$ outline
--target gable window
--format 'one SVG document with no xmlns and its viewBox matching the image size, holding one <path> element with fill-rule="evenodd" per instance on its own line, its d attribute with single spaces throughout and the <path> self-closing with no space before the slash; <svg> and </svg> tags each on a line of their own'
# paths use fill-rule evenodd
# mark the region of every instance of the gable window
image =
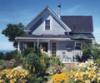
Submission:
<svg viewBox="0 0 100 83">
<path fill-rule="evenodd" d="M 45 23 L 45 30 L 50 30 L 50 20 L 46 20 Z"/>
</svg>

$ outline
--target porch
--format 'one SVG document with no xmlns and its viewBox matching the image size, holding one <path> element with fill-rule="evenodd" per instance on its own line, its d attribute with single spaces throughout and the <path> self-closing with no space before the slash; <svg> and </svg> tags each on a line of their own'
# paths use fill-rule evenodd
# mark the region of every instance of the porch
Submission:
<svg viewBox="0 0 100 83">
<path fill-rule="evenodd" d="M 61 37 L 53 38 L 46 38 L 40 37 L 42 38 L 38 37 L 35 38 L 31 37 L 32 38 L 26 37 L 20 37 L 17 39 L 18 43 L 18 48 L 17 48 L 19 52 L 20 52 L 25 49 L 28 48 L 33 48 L 37 47 L 40 48 L 41 52 L 43 52 L 47 54 L 49 56 L 56 56 L 62 61 L 60 62 L 67 63 L 76 62 L 76 55 L 82 55 L 82 54 L 81 50 L 76 50 L 75 47 L 75 41 L 70 39 L 71 38 L 59 38 Z"/>
</svg>

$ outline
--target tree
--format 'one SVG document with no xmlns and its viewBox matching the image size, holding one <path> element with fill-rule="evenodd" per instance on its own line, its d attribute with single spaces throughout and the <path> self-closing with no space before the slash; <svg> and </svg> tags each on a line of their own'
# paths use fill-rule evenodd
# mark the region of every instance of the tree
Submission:
<svg viewBox="0 0 100 83">
<path fill-rule="evenodd" d="M 0 52 L 0 60 L 3 59 L 4 59 L 4 53 L 2 52 Z"/>
<path fill-rule="evenodd" d="M 8 36 L 9 41 L 13 42 L 13 44 L 16 48 L 17 43 L 15 42 L 15 38 L 19 36 L 23 36 L 25 34 L 24 29 L 24 25 L 21 23 L 17 24 L 8 24 L 6 30 L 5 28 L 2 32 L 3 36 L 4 34 L 7 38 Z"/>
</svg>

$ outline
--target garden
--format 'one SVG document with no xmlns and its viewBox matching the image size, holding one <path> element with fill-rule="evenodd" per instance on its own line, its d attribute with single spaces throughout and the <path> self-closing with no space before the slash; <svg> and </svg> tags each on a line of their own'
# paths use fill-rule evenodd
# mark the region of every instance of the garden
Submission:
<svg viewBox="0 0 100 83">
<path fill-rule="evenodd" d="M 1 53 L 0 54 L 0 83 L 100 83 L 100 70 L 99 65 L 100 67 L 99 58 L 97 60 L 96 56 L 94 59 L 88 59 L 87 61 L 83 62 L 81 62 L 75 63 L 72 69 L 70 69 L 60 62 L 60 60 L 56 57 L 49 57 L 45 54 L 41 53 L 39 49 L 38 48 L 32 49 L 34 48 L 29 48 L 27 49 L 21 53 L 21 54 L 16 51 L 13 51 L 5 54 Z M 94 54 L 98 53 L 95 50 Z M 2 55 L 4 56 L 1 56 Z"/>
</svg>

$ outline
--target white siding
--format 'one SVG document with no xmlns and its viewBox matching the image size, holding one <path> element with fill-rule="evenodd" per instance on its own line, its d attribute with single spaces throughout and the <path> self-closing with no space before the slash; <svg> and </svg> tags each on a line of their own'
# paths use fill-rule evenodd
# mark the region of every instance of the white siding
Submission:
<svg viewBox="0 0 100 83">
<path fill-rule="evenodd" d="M 74 49 L 72 49 L 69 51 L 68 52 L 69 47 L 68 49 L 66 45 L 71 43 L 68 42 L 70 41 L 59 41 L 57 44 L 57 55 L 63 63 L 67 63 L 65 62 L 69 63 L 67 62 L 73 62 L 73 57 L 75 58 L 76 56 L 77 55 L 81 55 L 82 54 L 81 50 L 73 50 L 75 49 L 72 47 L 70 47 Z M 74 58 L 74 62 L 75 60 Z"/>
<path fill-rule="evenodd" d="M 51 34 L 55 35 L 64 34 L 65 31 L 63 27 L 58 23 L 57 22 L 48 12 L 44 14 L 42 15 L 44 16 L 41 16 L 43 21 L 42 24 L 33 31 L 32 34 L 36 35 L 47 34 Z M 52 29 L 48 30 L 45 30 L 45 20 L 46 20 L 49 19 L 50 21 L 50 28 Z"/>
</svg>

